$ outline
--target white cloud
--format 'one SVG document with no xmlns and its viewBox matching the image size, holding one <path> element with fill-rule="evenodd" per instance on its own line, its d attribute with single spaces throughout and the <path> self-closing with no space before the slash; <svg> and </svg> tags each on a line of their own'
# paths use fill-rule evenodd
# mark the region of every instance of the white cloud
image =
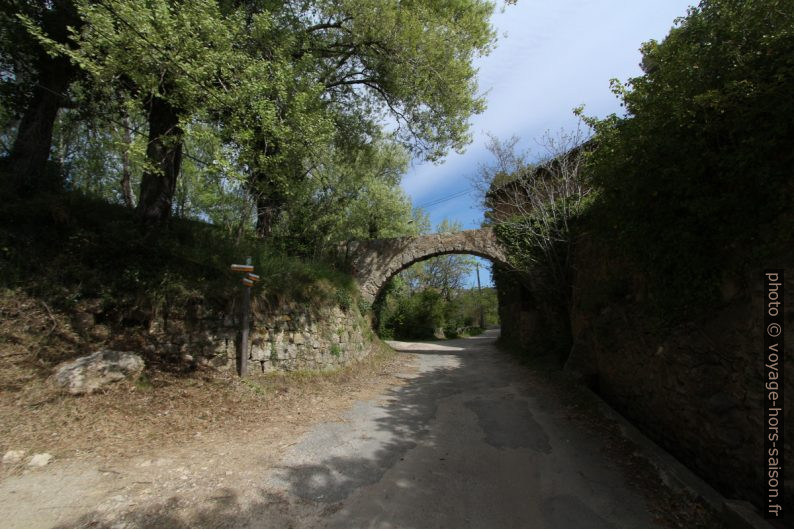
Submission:
<svg viewBox="0 0 794 529">
<path fill-rule="evenodd" d="M 471 186 L 468 179 L 489 156 L 485 148 L 485 133 L 490 132 L 503 139 L 515 134 L 521 138 L 520 148 L 535 148 L 534 141 L 545 131 L 574 126 L 575 121 L 571 112 L 574 107 L 585 103 L 588 114 L 602 115 L 619 111 L 618 103 L 609 90 L 609 78 L 625 79 L 639 74 L 640 46 L 644 40 L 664 38 L 676 16 L 684 15 L 691 2 L 680 0 L 648 0 L 641 2 L 621 0 L 592 1 L 580 0 L 559 0 L 553 3 L 539 0 L 523 0 L 493 18 L 501 38 L 492 55 L 480 59 L 478 63 L 481 90 L 487 91 L 488 109 L 472 120 L 473 143 L 463 155 L 452 154 L 440 165 L 425 163 L 415 165 L 403 181 L 403 187 L 417 204 L 448 195 Z M 477 213 L 471 209 L 474 201 L 469 197 L 450 201 L 431 210 L 434 224 L 442 218 L 439 213 L 470 226 Z"/>
</svg>

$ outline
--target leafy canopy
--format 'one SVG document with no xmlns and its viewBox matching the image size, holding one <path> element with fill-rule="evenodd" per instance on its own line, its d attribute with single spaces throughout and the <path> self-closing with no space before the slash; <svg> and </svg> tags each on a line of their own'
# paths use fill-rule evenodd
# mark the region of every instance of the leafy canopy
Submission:
<svg viewBox="0 0 794 529">
<path fill-rule="evenodd" d="M 770 251 L 774 243 L 792 238 L 792 221 L 785 216 L 791 202 L 791 168 L 794 164 L 794 153 L 783 140 L 794 134 L 794 101 L 791 96 L 794 77 L 794 10 L 788 0 L 704 0 L 681 19 L 662 42 L 650 41 L 642 46 L 644 74 L 621 85 L 613 80 L 613 88 L 625 106 L 627 115 L 588 120 L 596 129 L 599 147 L 592 156 L 591 171 L 594 182 L 600 187 L 600 209 L 603 235 L 621 240 L 624 247 L 649 274 L 652 293 L 669 314 L 683 315 L 686 308 L 714 299 L 724 274 L 748 263 L 737 262 L 743 255 L 750 260 Z"/>
</svg>

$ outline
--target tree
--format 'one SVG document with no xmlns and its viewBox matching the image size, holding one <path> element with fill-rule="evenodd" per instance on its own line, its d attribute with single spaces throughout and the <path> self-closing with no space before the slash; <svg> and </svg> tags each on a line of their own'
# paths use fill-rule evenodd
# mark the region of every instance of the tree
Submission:
<svg viewBox="0 0 794 529">
<path fill-rule="evenodd" d="M 121 2 L 108 0 L 95 5 L 82 2 L 81 11 L 88 24 L 88 30 L 81 35 L 81 58 L 101 76 L 108 76 L 128 86 L 146 113 L 149 129 L 146 155 L 150 165 L 143 174 L 137 211 L 144 221 L 150 223 L 160 222 L 169 216 L 182 162 L 186 123 L 209 112 L 222 111 L 234 102 L 234 96 L 227 97 L 230 91 L 238 89 L 242 83 L 260 84 L 263 79 L 250 71 L 264 65 L 236 51 L 235 37 L 242 35 L 246 26 L 235 12 L 225 17 L 216 2 L 209 0 L 191 2 L 143 1 Z M 235 75 L 243 76 L 235 83 Z"/>
<path fill-rule="evenodd" d="M 301 75 L 322 89 L 312 92 L 320 103 L 313 110 L 327 112 L 343 142 L 337 148 L 358 148 L 367 142 L 383 113 L 389 113 L 397 125 L 396 137 L 414 154 L 429 159 L 439 159 L 450 147 L 459 150 L 469 141 L 467 119 L 484 108 L 484 101 L 477 93 L 473 58 L 490 50 L 494 35 L 488 22 L 493 6 L 480 0 L 467 0 L 451 3 L 339 0 L 335 1 L 283 2 L 274 12 L 274 35 L 290 47 L 290 54 L 300 66 Z M 255 171 L 251 188 L 258 194 L 260 234 L 266 235 L 270 232 L 273 214 L 286 200 L 286 187 L 306 173 L 269 164 L 270 169 Z M 276 133 L 259 130 L 260 152 L 280 155 L 289 142 Z M 288 91 L 281 101 L 298 101 L 299 97 Z"/>
<path fill-rule="evenodd" d="M 288 239 L 289 247 L 298 253 L 320 255 L 345 240 L 402 236 L 417 233 L 417 224 L 413 221 L 410 201 L 398 185 L 408 163 L 407 154 L 403 148 L 388 138 L 373 138 L 372 142 L 353 152 L 331 146 L 322 158 L 317 159 L 300 186 L 295 184 L 283 220 L 274 230 L 275 237 Z"/>
<path fill-rule="evenodd" d="M 434 288 L 438 290 L 447 302 L 453 301 L 455 293 L 463 288 L 465 280 L 474 268 L 475 264 L 474 257 L 467 255 L 451 254 L 431 258 L 421 263 L 423 269 L 421 273 L 423 288 Z M 443 219 L 436 230 L 440 234 L 461 232 L 462 226 L 460 222 Z"/>
<path fill-rule="evenodd" d="M 288 0 L 265 3 L 248 1 L 74 0 L 83 25 L 66 42 L 51 38 L 35 19 L 26 27 L 47 52 L 91 75 L 85 86 L 107 87 L 107 95 L 144 114 L 148 121 L 147 165 L 142 176 L 137 209 L 143 221 L 154 225 L 169 216 L 183 160 L 184 141 L 197 123 L 210 124 L 228 147 L 225 159 L 246 175 L 248 188 L 256 200 L 258 231 L 266 236 L 296 188 L 302 185 L 322 149 L 357 151 L 382 130 L 384 114 L 390 114 L 396 126 L 395 138 L 415 155 L 438 160 L 449 148 L 460 150 L 468 141 L 468 117 L 484 109 L 484 100 L 477 92 L 473 58 L 489 51 L 495 36 L 488 20 L 494 6 L 485 0 L 461 0 L 454 3 L 340 0 Z"/>
<path fill-rule="evenodd" d="M 269 61 L 238 52 L 236 39 L 244 34 L 247 26 L 240 12 L 223 13 L 217 3 L 211 0 L 200 0 L 191 2 L 102 0 L 98 2 L 79 0 L 74 3 L 84 24 L 80 31 L 74 31 L 66 44 L 48 37 L 39 26 L 30 23 L 28 28 L 52 54 L 69 59 L 90 76 L 85 85 L 87 93 L 98 88 L 109 98 L 117 98 L 116 105 L 120 109 L 126 106 L 145 115 L 149 128 L 146 149 L 148 164 L 142 176 L 137 211 L 146 223 L 159 223 L 169 216 L 183 157 L 183 144 L 187 128 L 192 121 L 208 121 L 211 115 L 235 107 L 238 97 L 252 93 L 251 84 L 263 90 L 268 86 L 266 66 Z M 267 21 L 258 20 L 257 24 L 267 25 Z"/>
<path fill-rule="evenodd" d="M 470 179 L 473 186 L 477 192 L 482 203 L 483 208 L 487 211 L 490 206 L 488 202 L 488 195 L 491 190 L 499 188 L 514 180 L 524 172 L 534 167 L 527 160 L 529 153 L 517 151 L 517 145 L 521 138 L 514 135 L 503 141 L 491 133 L 486 133 L 487 138 L 485 146 L 493 158 L 491 162 L 479 164 L 477 173 Z"/>
<path fill-rule="evenodd" d="M 571 225 L 573 219 L 583 211 L 588 203 L 592 188 L 585 176 L 584 170 L 587 154 L 592 147 L 584 130 L 580 126 L 569 132 L 561 131 L 555 135 L 548 132 L 537 142 L 544 149 L 539 159 L 532 165 L 525 163 L 526 155 L 513 154 L 516 143 L 515 137 L 504 143 L 492 138 L 489 147 L 494 156 L 495 164 L 481 168 L 478 187 L 489 189 L 485 195 L 486 218 L 495 225 L 498 235 L 509 249 L 511 265 L 515 270 L 539 277 L 535 290 L 545 292 L 554 303 L 567 308 L 571 300 L 570 284 L 572 251 L 575 237 Z"/>
<path fill-rule="evenodd" d="M 44 44 L 41 39 L 63 45 L 67 43 L 70 28 L 80 28 L 81 22 L 73 2 L 69 0 L 54 0 L 47 2 L 20 0 L 1 0 L 0 5 L 0 93 L 5 108 L 13 109 L 17 121 L 15 138 L 5 162 L 6 170 L 16 191 L 23 194 L 30 194 L 42 189 L 59 188 L 62 182 L 47 177 L 47 161 L 49 157 L 54 124 L 60 109 L 70 104 L 68 90 L 79 71 L 67 57 L 51 53 L 51 48 Z M 38 36 L 31 34 L 31 26 L 36 28 Z"/>
<path fill-rule="evenodd" d="M 79 94 L 74 94 L 73 99 L 80 102 L 80 108 L 67 108 L 60 112 L 54 126 L 51 151 L 52 171 L 57 170 L 58 180 L 69 190 L 78 190 L 104 199 L 110 202 L 124 204 L 130 208 L 134 207 L 133 183 L 137 183 L 145 163 L 146 135 L 134 132 L 145 124 L 141 116 L 124 116 L 119 122 L 110 120 Z"/>
<path fill-rule="evenodd" d="M 625 115 L 588 120 L 595 127 L 598 145 L 590 163 L 593 181 L 599 186 L 598 212 L 604 238 L 615 241 L 647 273 L 652 296 L 668 316 L 683 317 L 688 307 L 706 306 L 718 298 L 723 275 L 746 265 L 747 256 L 763 254 L 790 241 L 794 233 L 791 217 L 791 168 L 794 164 L 794 154 L 787 142 L 794 132 L 794 102 L 790 96 L 794 80 L 794 10 L 787 0 L 704 0 L 681 19 L 662 42 L 650 41 L 642 46 L 644 74 L 623 84 L 613 81 L 613 88 L 627 111 Z"/>
</svg>

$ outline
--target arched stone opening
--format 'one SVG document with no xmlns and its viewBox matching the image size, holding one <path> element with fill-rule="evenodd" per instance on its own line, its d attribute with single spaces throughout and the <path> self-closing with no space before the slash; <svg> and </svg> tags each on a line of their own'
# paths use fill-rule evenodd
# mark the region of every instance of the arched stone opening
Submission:
<svg viewBox="0 0 794 529">
<path fill-rule="evenodd" d="M 451 254 L 469 254 L 485 258 L 498 263 L 506 264 L 507 258 L 498 241 L 492 228 L 476 229 L 447 234 L 435 234 L 413 237 L 408 237 L 362 241 L 353 241 L 348 244 L 346 250 L 347 259 L 360 288 L 363 300 L 373 303 L 384 286 L 390 278 L 417 262 L 437 256 Z"/>
</svg>

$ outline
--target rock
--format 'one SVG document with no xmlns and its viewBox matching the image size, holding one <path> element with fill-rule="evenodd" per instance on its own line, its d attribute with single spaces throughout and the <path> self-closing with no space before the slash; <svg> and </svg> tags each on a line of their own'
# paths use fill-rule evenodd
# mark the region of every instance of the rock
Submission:
<svg viewBox="0 0 794 529">
<path fill-rule="evenodd" d="M 105 325 L 96 325 L 91 329 L 89 333 L 92 338 L 96 340 L 100 340 L 102 341 L 106 340 L 110 337 L 111 333 L 110 329 Z"/>
<path fill-rule="evenodd" d="M 730 394 L 726 392 L 719 392 L 709 397 L 706 402 L 708 410 L 716 416 L 723 414 L 729 410 L 737 408 L 739 406 L 739 402 Z"/>
<path fill-rule="evenodd" d="M 222 367 L 231 365 L 233 359 L 224 354 L 220 354 L 222 355 L 217 355 L 213 357 L 210 361 L 212 366 L 218 367 Z"/>
<path fill-rule="evenodd" d="M 144 362 L 142 358 L 134 353 L 109 350 L 101 350 L 91 355 L 79 358 L 75 360 L 63 363 L 56 369 L 55 380 L 57 384 L 68 389 L 69 393 L 74 394 L 91 393 L 108 384 L 127 378 L 138 378 L 144 367 Z"/>
<path fill-rule="evenodd" d="M 24 457 L 26 452 L 23 450 L 8 450 L 4 455 L 2 461 L 4 465 L 12 465 L 21 462 Z"/>
<path fill-rule="evenodd" d="M 269 356 L 269 345 L 267 343 L 261 346 L 254 345 L 251 350 L 251 360 L 261 361 L 266 360 Z"/>
<path fill-rule="evenodd" d="M 33 467 L 43 467 L 50 463 L 53 457 L 51 454 L 47 453 L 34 454 L 28 463 L 28 466 Z"/>
</svg>

